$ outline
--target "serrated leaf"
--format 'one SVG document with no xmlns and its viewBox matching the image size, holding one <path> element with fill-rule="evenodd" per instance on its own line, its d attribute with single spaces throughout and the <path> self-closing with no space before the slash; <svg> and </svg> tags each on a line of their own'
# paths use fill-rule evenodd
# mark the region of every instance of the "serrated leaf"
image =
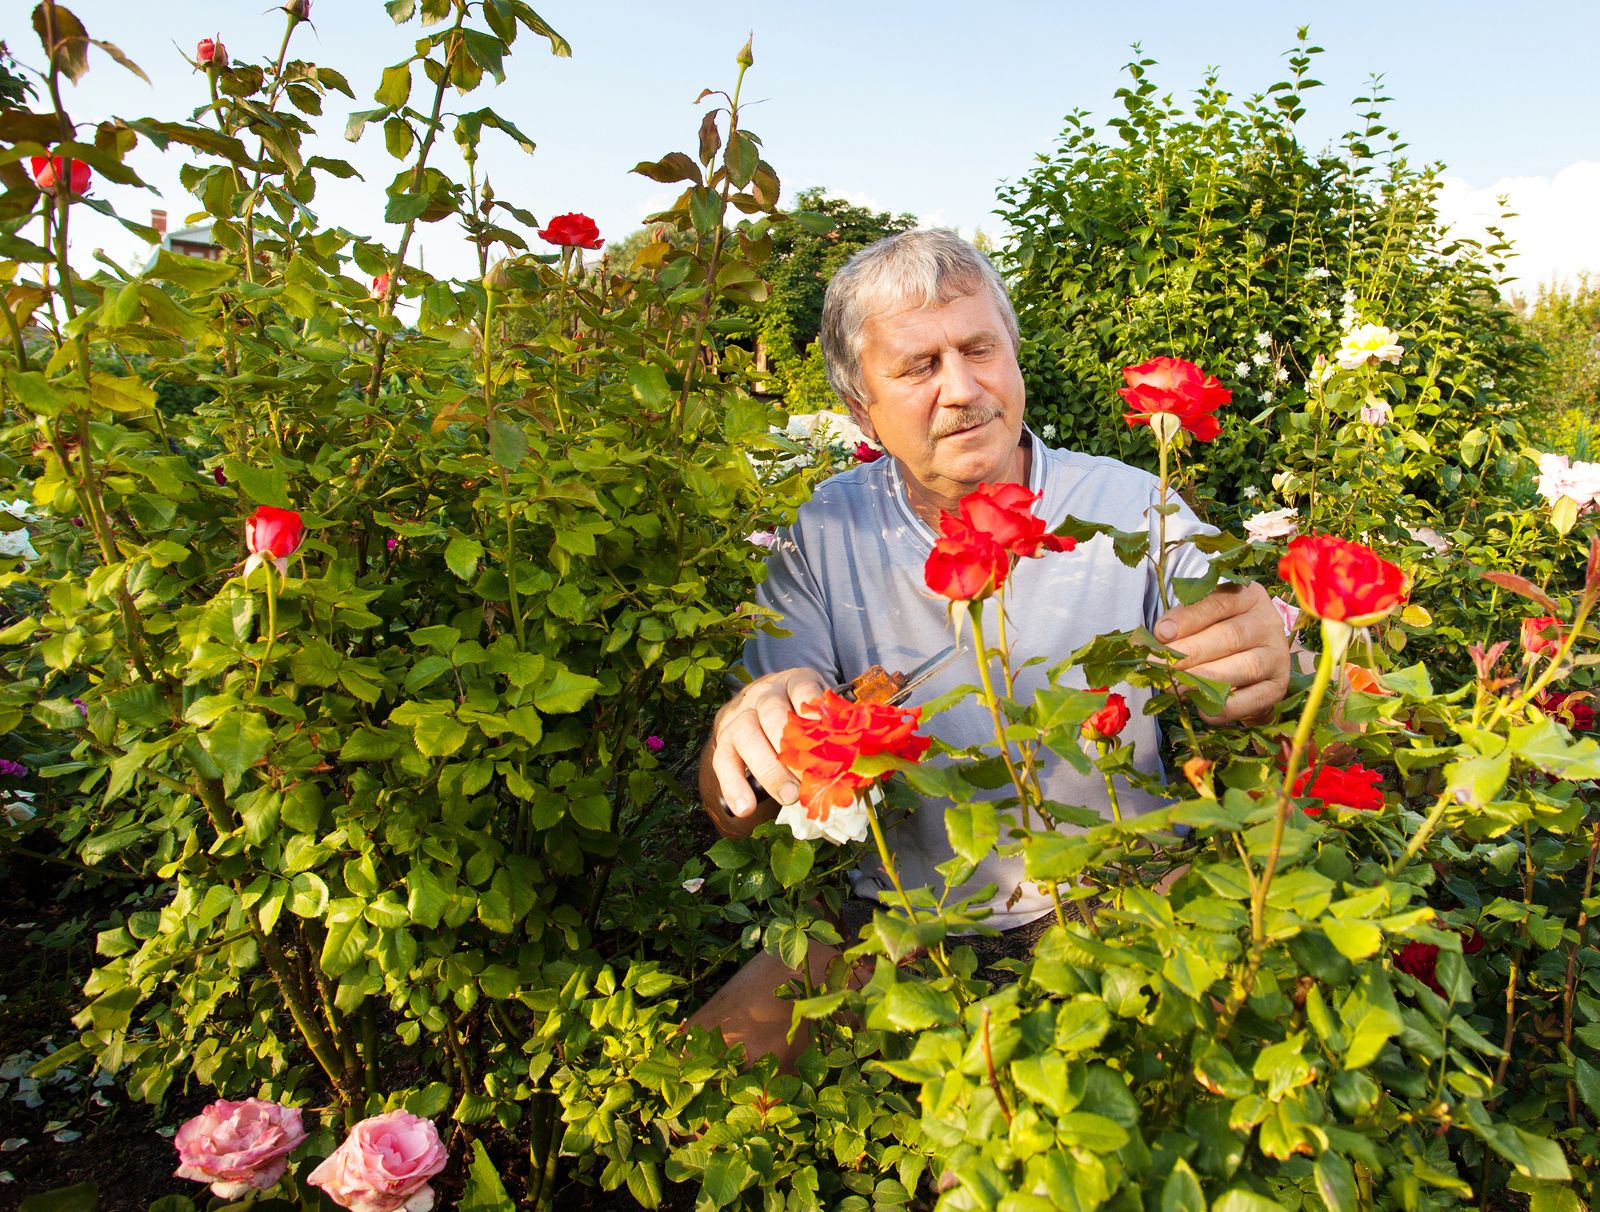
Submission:
<svg viewBox="0 0 1600 1212">
<path fill-rule="evenodd" d="M 445 561 L 452 573 L 462 580 L 471 580 L 477 571 L 479 561 L 484 553 L 483 544 L 477 539 L 462 535 L 457 535 L 450 540 L 446 547 L 444 555 Z"/>
<path fill-rule="evenodd" d="M 508 470 L 515 470 L 520 464 L 528 451 L 528 440 L 526 434 L 520 426 L 512 422 L 497 418 L 491 423 L 489 446 L 491 457 L 502 467 Z"/>
</svg>

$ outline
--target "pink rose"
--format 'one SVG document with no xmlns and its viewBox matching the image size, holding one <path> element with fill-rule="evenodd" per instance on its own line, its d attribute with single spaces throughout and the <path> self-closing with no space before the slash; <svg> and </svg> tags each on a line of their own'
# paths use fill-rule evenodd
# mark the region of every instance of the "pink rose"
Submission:
<svg viewBox="0 0 1600 1212">
<path fill-rule="evenodd" d="M 1298 607 L 1277 597 L 1273 597 L 1269 600 L 1281 618 L 1286 635 L 1292 636 L 1297 626 L 1301 611 Z"/>
<path fill-rule="evenodd" d="M 286 1172 L 288 1155 L 305 1139 L 300 1110 L 252 1097 L 242 1102 L 217 1100 L 179 1128 L 174 1141 L 181 1161 L 174 1176 L 211 1184 L 213 1195 L 236 1200 L 253 1190 L 262 1191 L 274 1186 Z"/>
<path fill-rule="evenodd" d="M 427 1180 L 444 1169 L 449 1156 L 433 1123 L 400 1108 L 356 1123 L 343 1143 L 309 1175 L 307 1182 L 322 1189 L 337 1205 L 354 1212 L 426 1212 L 433 1207 L 434 1193 Z"/>
</svg>

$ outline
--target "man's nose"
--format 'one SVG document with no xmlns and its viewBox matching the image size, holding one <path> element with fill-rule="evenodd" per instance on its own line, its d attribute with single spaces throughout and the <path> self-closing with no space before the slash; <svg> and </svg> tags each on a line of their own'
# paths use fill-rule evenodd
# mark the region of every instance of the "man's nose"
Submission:
<svg viewBox="0 0 1600 1212">
<path fill-rule="evenodd" d="M 983 393 L 972 368 L 965 357 L 955 352 L 942 361 L 939 402 L 942 406 L 959 407 L 971 404 Z"/>
</svg>

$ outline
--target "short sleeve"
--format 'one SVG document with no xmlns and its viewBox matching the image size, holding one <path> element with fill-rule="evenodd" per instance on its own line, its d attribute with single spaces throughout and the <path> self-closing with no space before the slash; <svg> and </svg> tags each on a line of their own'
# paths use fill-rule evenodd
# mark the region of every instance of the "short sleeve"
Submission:
<svg viewBox="0 0 1600 1212">
<path fill-rule="evenodd" d="M 776 611 L 781 616 L 773 628 L 786 633 L 779 635 L 760 630 L 746 641 L 742 663 L 753 678 L 786 669 L 801 667 L 815 670 L 830 684 L 843 678 L 834 641 L 824 593 L 792 529 L 780 531 L 767 560 L 767 576 L 756 592 L 756 604 Z"/>
</svg>

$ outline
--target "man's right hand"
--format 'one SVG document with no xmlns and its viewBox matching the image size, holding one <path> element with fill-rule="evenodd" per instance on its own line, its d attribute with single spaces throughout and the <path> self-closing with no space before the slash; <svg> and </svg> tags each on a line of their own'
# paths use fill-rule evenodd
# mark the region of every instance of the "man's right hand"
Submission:
<svg viewBox="0 0 1600 1212">
<path fill-rule="evenodd" d="M 790 711 L 798 711 L 821 698 L 827 685 L 820 674 L 808 668 L 796 668 L 762 676 L 740 690 L 716 715 L 710 739 L 702 753 L 700 767 L 700 791 L 704 804 L 719 832 L 727 836 L 747 837 L 757 825 L 776 816 L 779 806 L 794 802 L 799 796 L 799 779 L 779 761 L 778 752 Z M 771 801 L 760 800 L 748 777 L 752 776 Z"/>
</svg>

